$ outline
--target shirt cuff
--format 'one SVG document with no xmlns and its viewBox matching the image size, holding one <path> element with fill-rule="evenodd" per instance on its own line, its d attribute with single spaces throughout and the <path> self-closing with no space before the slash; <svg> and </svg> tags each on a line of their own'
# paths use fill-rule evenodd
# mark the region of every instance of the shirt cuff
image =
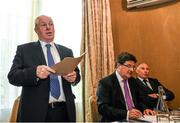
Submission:
<svg viewBox="0 0 180 123">
<path fill-rule="evenodd" d="M 129 109 L 127 112 L 126 120 L 129 121 Z"/>
<path fill-rule="evenodd" d="M 162 96 L 165 101 L 166 99 L 166 95 L 164 95 Z"/>
</svg>

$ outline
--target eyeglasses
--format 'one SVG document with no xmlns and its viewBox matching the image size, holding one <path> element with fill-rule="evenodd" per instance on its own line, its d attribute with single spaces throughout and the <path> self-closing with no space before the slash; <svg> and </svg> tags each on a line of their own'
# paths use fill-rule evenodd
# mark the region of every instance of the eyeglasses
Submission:
<svg viewBox="0 0 180 123">
<path fill-rule="evenodd" d="M 127 64 L 121 64 L 124 66 L 128 68 L 129 69 L 135 70 L 135 66 L 125 65 Z"/>
</svg>

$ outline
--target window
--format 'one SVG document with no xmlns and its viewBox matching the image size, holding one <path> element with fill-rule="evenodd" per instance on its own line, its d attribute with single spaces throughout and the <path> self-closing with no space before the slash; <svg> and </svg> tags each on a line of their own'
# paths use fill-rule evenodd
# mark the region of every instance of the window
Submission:
<svg viewBox="0 0 180 123">
<path fill-rule="evenodd" d="M 1 2 L 0 13 L 0 18 L 1 16 L 0 23 L 0 43 L 1 41 L 0 50 L 0 121 L 7 121 L 7 115 L 9 114 L 9 110 L 12 105 L 12 104 L 19 93 L 18 88 L 13 86 L 8 83 L 7 74 L 9 71 L 10 67 L 12 64 L 12 60 L 15 54 L 16 49 L 16 45 L 24 43 L 28 41 L 29 30 L 27 26 L 30 23 L 31 19 L 31 10 L 32 12 L 31 5 L 31 0 L 22 1 L 18 0 L 5 0 Z"/>
</svg>

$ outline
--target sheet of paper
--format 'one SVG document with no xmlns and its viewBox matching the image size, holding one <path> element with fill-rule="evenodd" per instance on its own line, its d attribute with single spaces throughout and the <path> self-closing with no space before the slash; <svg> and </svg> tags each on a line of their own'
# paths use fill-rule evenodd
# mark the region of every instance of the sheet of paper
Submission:
<svg viewBox="0 0 180 123">
<path fill-rule="evenodd" d="M 142 120 L 148 122 L 156 122 L 156 116 L 148 115 L 143 115 L 145 116 L 137 119 Z"/>
<path fill-rule="evenodd" d="M 60 75 L 62 75 L 60 76 L 65 75 L 74 71 L 74 70 L 80 62 L 85 55 L 87 53 L 85 52 L 79 57 L 75 58 L 71 57 L 67 57 L 62 60 L 62 61 L 57 63 L 51 67 L 52 69 L 56 71 L 56 74 Z"/>
</svg>

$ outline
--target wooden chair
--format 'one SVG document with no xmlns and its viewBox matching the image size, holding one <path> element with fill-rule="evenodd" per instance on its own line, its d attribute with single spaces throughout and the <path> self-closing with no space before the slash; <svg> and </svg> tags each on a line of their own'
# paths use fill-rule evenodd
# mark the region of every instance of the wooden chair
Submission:
<svg viewBox="0 0 180 123">
<path fill-rule="evenodd" d="M 20 101 L 20 97 L 17 97 L 14 102 L 13 106 L 10 117 L 9 122 L 16 122 L 17 121 L 17 117 L 19 105 Z"/>
<path fill-rule="evenodd" d="M 93 97 L 92 95 L 89 99 L 90 106 L 90 110 L 92 118 L 92 122 L 98 122 L 99 120 L 99 115 L 97 105 L 96 98 L 97 97 L 93 95 Z"/>
</svg>

